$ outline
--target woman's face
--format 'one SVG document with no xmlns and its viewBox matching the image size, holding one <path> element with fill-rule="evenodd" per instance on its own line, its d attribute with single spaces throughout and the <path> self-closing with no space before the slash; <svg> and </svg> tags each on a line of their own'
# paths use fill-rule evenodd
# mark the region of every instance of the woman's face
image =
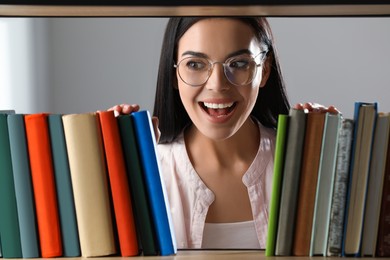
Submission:
<svg viewBox="0 0 390 260">
<path fill-rule="evenodd" d="M 182 102 L 189 116 L 196 127 L 203 135 L 216 140 L 223 140 L 232 136 L 237 132 L 248 118 L 255 104 L 260 87 L 264 86 L 269 73 L 268 65 L 264 64 L 258 68 L 252 82 L 241 86 L 237 86 L 228 81 L 225 75 L 222 63 L 238 53 L 243 53 L 253 57 L 263 51 L 250 26 L 238 20 L 222 18 L 208 19 L 200 20 L 187 30 L 178 43 L 177 61 L 179 62 L 188 57 L 198 58 L 199 57 L 205 57 L 212 62 L 222 62 L 214 64 L 210 77 L 204 85 L 194 86 L 188 85 L 181 80 L 177 69 L 178 88 Z M 189 67 L 198 66 L 197 63 L 186 63 Z M 255 58 L 256 63 L 260 63 L 260 58 Z"/>
</svg>

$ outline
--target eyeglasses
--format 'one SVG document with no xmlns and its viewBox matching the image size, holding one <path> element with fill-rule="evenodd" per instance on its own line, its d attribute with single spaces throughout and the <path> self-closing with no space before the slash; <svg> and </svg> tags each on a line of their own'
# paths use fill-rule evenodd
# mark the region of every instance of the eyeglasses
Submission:
<svg viewBox="0 0 390 260">
<path fill-rule="evenodd" d="M 267 51 L 263 51 L 255 56 L 252 56 L 248 54 L 243 54 L 228 58 L 225 62 L 213 62 L 206 58 L 200 57 L 187 57 L 178 62 L 178 64 L 174 64 L 175 67 L 181 80 L 188 85 L 196 87 L 205 84 L 211 76 L 214 64 L 220 63 L 223 67 L 225 76 L 232 85 L 241 86 L 250 84 L 253 80 L 257 72 L 257 68 L 261 66 L 266 56 Z M 260 63 L 256 63 L 255 59 L 261 54 Z"/>
</svg>

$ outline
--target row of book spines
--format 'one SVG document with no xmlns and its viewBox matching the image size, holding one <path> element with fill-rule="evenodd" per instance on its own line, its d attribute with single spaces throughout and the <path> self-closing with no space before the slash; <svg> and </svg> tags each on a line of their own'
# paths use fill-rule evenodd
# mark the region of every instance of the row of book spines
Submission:
<svg viewBox="0 0 390 260">
<path fill-rule="evenodd" d="M 129 214 L 132 209 L 130 196 L 123 196 L 123 194 L 130 194 L 126 180 L 127 176 L 124 172 L 124 166 L 121 150 L 121 145 L 117 145 L 122 139 L 120 138 L 116 120 L 112 112 L 100 112 L 100 120 L 95 114 L 81 115 L 49 115 L 45 114 L 25 115 L 10 115 L 9 120 L 13 117 L 19 117 L 19 126 L 24 127 L 23 117 L 26 125 L 26 142 L 25 147 L 28 147 L 28 151 L 25 151 L 25 159 L 31 163 L 33 160 L 35 166 L 31 165 L 31 183 L 35 190 L 30 192 L 30 196 L 23 196 L 30 199 L 30 215 L 32 222 L 28 223 L 29 229 L 35 231 L 28 234 L 30 238 L 29 246 L 35 248 L 35 252 L 23 250 L 27 253 L 22 257 L 35 257 L 39 256 L 37 252 L 41 251 L 41 256 L 46 257 L 58 256 L 62 255 L 67 256 L 75 256 L 79 255 L 77 230 L 79 233 L 82 254 L 86 256 L 106 255 L 115 254 L 115 249 L 112 226 L 107 224 L 112 222 L 106 220 L 110 220 L 110 199 L 114 202 L 115 213 L 121 252 L 122 256 L 136 255 L 140 252 L 137 244 L 137 240 L 133 215 Z M 8 229 L 14 236 L 20 232 L 20 240 L 16 236 L 12 239 L 2 239 L 3 257 L 21 257 L 20 250 L 26 248 L 27 242 L 20 245 L 20 241 L 22 240 L 28 240 L 27 235 L 22 232 L 27 229 L 23 228 L 19 229 L 17 221 L 14 221 L 14 229 Z M 107 182 L 105 175 L 105 159 L 109 160 L 109 158 L 103 158 L 105 155 L 116 156 L 116 158 L 122 158 L 122 162 L 115 161 L 110 163 L 109 172 L 111 188 L 110 190 L 112 198 L 107 197 Z M 163 254 L 170 254 L 175 253 L 175 248 L 162 249 L 157 247 L 152 243 L 154 247 L 148 251 L 148 246 L 144 243 L 142 247 L 144 254 L 155 254 L 159 251 Z M 67 127 L 66 118 L 83 117 L 89 117 L 89 119 L 80 120 L 84 123 L 91 120 L 75 132 L 71 123 Z M 36 143 L 41 149 L 45 149 L 45 156 L 35 154 L 36 158 L 31 158 L 33 141 L 29 140 L 35 138 Z M 37 120 L 46 127 L 30 131 L 29 120 Z M 99 132 L 103 129 L 107 129 L 112 132 L 105 135 L 110 139 L 105 141 L 105 148 L 102 147 L 103 143 Z M 35 182 L 41 182 L 52 187 L 48 189 L 47 187 L 39 186 L 34 187 L 34 172 L 38 171 Z M 49 135 L 53 140 L 54 134 L 51 132 L 56 132 L 62 138 L 58 139 L 55 149 L 51 149 L 52 145 L 55 145 L 55 140 L 49 141 Z M 91 151 L 97 152 L 94 159 L 88 163 L 83 162 L 82 158 L 91 156 Z M 65 194 L 68 196 L 64 203 L 68 203 L 67 208 L 61 211 L 61 198 L 64 198 Z M 73 232 L 68 232 L 72 227 L 76 227 L 73 233 L 73 238 L 64 239 L 64 234 Z M 24 178 L 25 184 L 28 184 L 29 170 L 28 164 L 24 172 Z M 57 162 L 55 154 L 59 151 L 63 151 L 63 155 L 58 157 L 62 158 L 62 164 Z M 38 214 L 40 203 L 46 203 L 43 214 L 44 216 Z M 44 196 L 40 197 L 41 201 L 37 200 L 31 201 L 32 196 L 40 198 L 35 194 L 44 191 Z M 111 125 L 100 128 L 100 124 L 108 120 L 106 119 L 111 118 Z M 70 244 L 69 240 L 73 241 L 73 252 L 64 252 Z M 34 210 L 36 209 L 37 216 L 37 230 L 34 230 Z M 96 236 L 96 228 L 101 230 L 105 228 L 104 235 Z M 64 154 L 70 156 L 69 157 L 70 168 L 76 168 L 70 170 L 71 174 L 66 171 L 68 165 L 67 158 Z M 113 142 L 110 152 L 103 153 L 103 149 L 109 148 L 108 142 Z M 46 226 L 48 220 L 40 221 L 40 215 L 42 219 L 50 217 L 53 222 Z M 50 162 L 45 165 L 38 164 L 42 158 Z M 70 225 L 69 220 L 72 216 L 76 215 L 77 219 Z M 119 200 L 125 198 L 126 202 L 121 206 L 117 205 Z M 8 216 L 8 219 L 18 220 L 14 217 L 17 210 L 13 209 L 14 216 Z M 57 179 L 57 185 L 53 185 L 54 176 L 53 171 L 56 175 Z M 52 174 L 52 177 L 43 176 L 39 176 L 40 173 Z M 72 214 L 71 210 L 76 205 L 77 214 Z M 35 246 L 31 244 L 38 235 L 40 240 L 35 242 Z M 19 251 L 15 256 L 15 252 L 8 253 L 7 249 Z M 60 192 L 61 187 L 67 187 L 68 191 Z M 50 160 L 53 160 L 56 170 L 52 168 Z M 76 198 L 73 206 L 72 190 Z M 126 136 L 129 134 L 124 127 L 123 131 Z M 99 200 L 96 199 L 99 194 L 104 196 Z M 18 141 L 23 140 L 23 135 L 20 135 Z M 59 209 L 57 204 L 56 195 L 58 195 Z M 68 145 L 74 137 L 73 145 Z M 0 132 L 5 134 L 6 127 Z M 98 168 L 90 169 L 94 164 Z M 46 171 L 42 171 L 41 167 L 46 167 Z M 20 195 L 20 191 L 16 191 L 16 196 Z M 137 164 L 138 162 L 131 161 L 131 164 Z M 166 244 L 170 243 L 165 236 Z M 62 120 L 64 120 L 64 128 L 62 128 Z M 53 150 L 53 158 L 49 155 Z M 0 221 L 3 225 L 8 221 Z M 83 127 L 92 128 L 88 131 Z M 3 238 L 7 235 L 2 231 Z M 18 128 L 21 133 L 23 133 L 22 128 Z M 96 135 L 91 139 L 91 133 Z M 127 158 L 126 160 L 134 160 L 134 158 Z M 68 221 L 68 223 L 60 222 L 63 220 Z M 4 227 L 0 230 L 5 230 L 7 234 L 7 230 Z M 74 162 L 70 162 L 72 155 Z M 6 176 L 13 176 L 11 172 Z M 11 241 L 12 246 L 6 244 Z M 15 133 L 13 128 L 11 136 Z M 148 131 L 151 129 L 143 129 L 143 131 Z M 21 203 L 16 203 L 21 208 Z M 114 125 L 114 129 L 108 129 Z M 42 144 L 42 138 L 46 140 Z M 20 224 L 25 223 L 19 220 Z M 91 148 L 91 144 L 96 146 Z M 82 166 L 87 168 L 82 170 Z M 57 186 L 57 190 L 52 188 Z M 87 196 L 83 200 L 82 196 Z M 83 202 L 88 202 L 77 206 Z M 89 241 L 93 244 L 88 245 Z M 34 170 L 35 167 L 40 170 Z M 105 205 L 96 205 L 100 203 Z M 154 237 L 148 238 L 154 240 Z M 74 155 L 78 153 L 78 157 Z M 95 189 L 103 189 L 98 191 Z M 153 225 L 149 222 L 149 226 Z M 95 238 L 95 242 L 91 241 Z M 91 250 L 87 249 L 91 246 Z M 62 178 L 61 181 L 57 178 Z"/>
<path fill-rule="evenodd" d="M 315 233 L 313 229 L 319 229 L 323 228 L 326 235 L 328 235 L 329 222 L 324 227 L 320 227 L 313 222 L 314 210 L 316 210 L 314 196 L 309 199 L 312 200 L 303 202 L 301 196 L 298 202 L 298 190 L 286 190 L 284 186 L 283 186 L 283 193 L 290 197 L 289 205 L 284 205 L 279 210 L 278 206 L 280 201 L 280 190 L 272 193 L 273 197 L 271 201 L 271 208 L 274 203 L 274 210 L 270 213 L 269 233 L 268 231 L 269 238 L 267 241 L 267 246 L 266 255 L 312 255 L 314 251 L 318 253 L 318 249 L 313 248 L 313 237 L 310 236 Z M 279 148 L 278 145 L 275 154 L 275 169 L 274 186 L 281 188 L 279 185 L 282 184 L 282 178 L 287 179 L 283 181 L 283 185 L 284 185 L 286 180 L 289 183 L 295 182 L 297 188 L 298 186 L 299 173 L 300 169 L 296 169 L 293 171 L 294 165 L 297 166 L 297 161 L 301 161 L 297 156 L 292 164 L 288 158 L 284 160 L 283 156 L 286 148 L 286 158 L 289 152 L 288 144 L 279 142 Z M 296 118 L 289 123 L 289 116 L 285 115 L 280 115 L 280 128 L 278 123 L 277 144 L 279 139 L 286 138 L 288 127 L 296 128 L 298 119 Z M 301 227 L 297 227 L 291 223 L 292 219 L 289 217 L 283 219 L 290 222 L 281 226 L 283 228 L 277 227 L 282 223 L 277 220 L 278 216 L 285 214 L 287 210 L 290 214 L 289 216 L 295 216 L 295 211 L 299 210 L 299 205 L 303 205 L 302 204 L 306 205 L 302 207 L 300 213 L 298 212 L 296 218 L 300 218 L 299 214 L 306 216 L 306 221 L 300 221 Z M 318 181 L 316 181 L 317 175 L 313 173 L 319 168 L 315 165 L 310 172 L 312 172 L 310 181 L 305 180 L 312 190 L 317 190 L 317 198 L 320 187 L 314 184 Z M 338 130 L 349 131 L 349 137 L 352 138 L 351 122 L 353 125 L 352 119 L 343 120 L 343 127 L 332 128 Z M 320 250 L 322 255 L 335 255 L 335 252 L 326 252 L 326 248 L 328 240 L 327 237 L 320 242 L 325 249 Z M 302 121 L 306 121 L 306 115 L 301 112 L 301 124 L 297 124 L 301 126 L 300 131 L 294 131 L 295 135 L 301 135 L 301 137 L 307 134 L 302 130 Z M 296 173 L 295 175 L 290 175 L 283 176 L 283 171 L 281 166 L 285 163 L 285 167 L 290 167 L 290 170 Z M 299 145 L 296 140 L 301 140 L 301 144 L 303 142 L 303 138 L 298 138 L 296 136 L 292 139 L 294 150 L 295 148 L 294 154 L 298 154 L 296 150 Z M 277 235 L 276 232 L 282 229 L 283 237 L 290 237 L 286 239 L 277 239 Z M 345 206 L 345 199 L 344 201 L 339 201 L 339 210 L 338 214 L 344 213 L 341 208 Z M 346 149 L 351 148 L 351 138 L 348 143 L 344 143 L 344 146 L 339 148 Z M 328 181 L 333 184 L 334 180 L 334 175 L 329 176 L 322 176 L 323 179 L 331 177 Z M 317 123 L 316 127 L 316 131 L 321 131 L 324 127 Z M 338 143 L 333 140 L 334 154 L 338 154 L 335 150 Z M 338 169 L 346 174 L 348 174 L 348 169 Z M 330 207 L 328 207 L 325 215 L 329 216 Z M 342 244 L 339 237 L 336 242 L 339 242 L 339 249 Z M 277 160 L 281 160 L 283 164 L 277 165 Z M 326 142 L 323 146 L 330 145 L 328 141 L 322 140 Z M 318 146 L 316 154 L 319 154 L 319 148 Z M 295 243 L 294 239 L 300 241 L 299 243 Z M 300 191 L 303 190 L 303 187 L 299 187 Z M 292 113 L 300 113 L 296 111 L 292 111 Z M 333 194 L 331 189 L 328 193 Z M 335 163 L 331 166 L 335 168 Z M 282 245 L 277 244 L 277 240 Z M 344 156 L 347 154 L 344 150 Z M 344 165 L 340 165 L 345 168 L 345 162 Z M 316 194 L 314 191 L 310 194 Z M 315 150 L 311 150 L 312 154 Z M 343 179 L 347 179 L 345 175 Z M 333 185 L 329 187 L 333 189 Z M 310 211 L 310 215 L 306 213 Z M 336 241 L 328 241 L 332 243 Z M 299 224 L 299 221 L 294 222 Z M 342 252 L 340 248 L 339 253 Z M 376 109 L 376 103 L 374 107 Z M 317 116 L 321 118 L 321 115 Z M 316 136 L 322 136 L 320 134 Z M 292 154 L 291 150 L 289 154 Z M 313 165 L 312 161 L 310 165 Z M 300 178 L 304 178 L 301 175 Z M 336 214 L 333 211 L 332 214 Z M 272 218 L 276 218 L 273 221 Z M 346 195 L 345 190 L 344 193 Z"/>
</svg>

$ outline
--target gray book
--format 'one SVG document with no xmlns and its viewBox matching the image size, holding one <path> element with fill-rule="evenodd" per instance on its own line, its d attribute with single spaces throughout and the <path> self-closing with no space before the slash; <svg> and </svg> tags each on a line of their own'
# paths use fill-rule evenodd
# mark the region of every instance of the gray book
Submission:
<svg viewBox="0 0 390 260">
<path fill-rule="evenodd" d="M 52 152 L 53 163 L 55 180 L 60 218 L 61 233 L 63 246 L 63 257 L 76 257 L 81 255 L 78 230 L 74 202 L 73 191 L 69 167 L 68 157 L 62 121 L 62 115 L 58 114 L 50 114 L 48 117 L 48 122 L 50 137 Z"/>
<path fill-rule="evenodd" d="M 275 252 L 275 256 L 292 256 L 292 251 L 295 219 L 297 204 L 299 185 L 301 163 L 305 132 L 306 124 L 306 114 L 303 110 L 291 109 L 289 114 L 290 120 L 286 147 L 284 171 L 283 176 L 281 198 L 280 203 L 278 227 Z"/>
<path fill-rule="evenodd" d="M 8 116 L 8 122 L 11 156 L 14 179 L 18 215 L 21 241 L 22 258 L 35 258 L 39 257 L 39 248 L 38 233 L 36 224 L 35 207 L 33 190 L 31 177 L 29 156 L 28 152 L 24 121 L 24 115 L 20 114 L 12 114 Z"/>
<path fill-rule="evenodd" d="M 346 201 L 348 183 L 352 141 L 354 124 L 353 119 L 342 119 L 338 142 L 336 169 L 334 185 L 332 197 L 332 201 L 329 227 L 327 243 L 327 256 L 341 256 L 342 250 L 342 243 L 344 222 Z"/>
</svg>

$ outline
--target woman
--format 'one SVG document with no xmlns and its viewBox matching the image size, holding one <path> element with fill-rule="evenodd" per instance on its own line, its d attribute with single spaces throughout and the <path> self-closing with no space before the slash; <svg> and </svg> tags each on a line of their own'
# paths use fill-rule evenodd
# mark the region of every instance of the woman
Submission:
<svg viewBox="0 0 390 260">
<path fill-rule="evenodd" d="M 159 141 L 158 149 L 161 168 L 167 189 L 176 236 L 178 248 L 265 248 L 268 219 L 268 206 L 270 200 L 276 127 L 278 114 L 288 113 L 290 107 L 287 97 L 271 30 L 265 18 L 234 17 L 224 18 L 196 17 L 198 18 L 173 18 L 169 20 L 163 42 L 158 78 L 154 111 L 156 130 Z M 297 104 L 296 108 L 337 112 L 333 106 L 328 108 L 314 104 L 307 103 L 303 105 Z M 123 105 L 112 107 L 118 113 L 132 113 L 140 108 L 136 105 Z"/>
</svg>

